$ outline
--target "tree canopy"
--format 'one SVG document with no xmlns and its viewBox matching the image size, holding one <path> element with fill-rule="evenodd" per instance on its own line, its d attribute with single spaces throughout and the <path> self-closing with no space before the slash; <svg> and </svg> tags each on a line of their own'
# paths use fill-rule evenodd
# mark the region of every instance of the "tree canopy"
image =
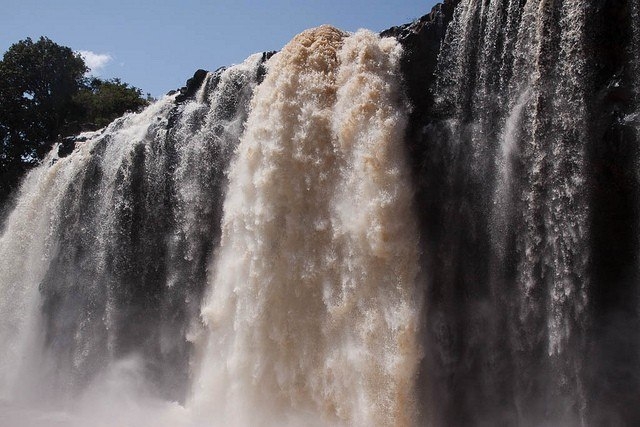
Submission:
<svg viewBox="0 0 640 427">
<path fill-rule="evenodd" d="M 103 127 L 127 111 L 136 111 L 144 107 L 149 103 L 148 98 L 143 98 L 141 90 L 131 86 L 117 78 L 109 80 L 103 80 L 95 77 L 90 79 L 87 83 L 77 94 L 74 99 L 76 103 L 80 108 L 81 117 L 85 127 L 93 127 L 98 128 Z"/>
<path fill-rule="evenodd" d="M 77 133 L 82 130 L 94 130 L 104 126 L 125 112 L 138 110 L 149 103 L 143 96 L 141 90 L 122 82 L 118 79 L 106 80 L 85 76 L 89 70 L 81 56 L 70 48 L 59 45 L 44 36 L 36 41 L 28 38 L 12 45 L 5 53 L 0 63 L 0 152 L 0 205 L 4 202 L 9 194 L 16 188 L 25 172 L 39 163 L 59 138 Z"/>
</svg>

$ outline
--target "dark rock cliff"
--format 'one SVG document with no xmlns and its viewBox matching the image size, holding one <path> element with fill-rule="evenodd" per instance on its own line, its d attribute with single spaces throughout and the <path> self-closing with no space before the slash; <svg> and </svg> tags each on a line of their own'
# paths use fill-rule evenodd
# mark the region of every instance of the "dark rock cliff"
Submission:
<svg viewBox="0 0 640 427">
<path fill-rule="evenodd" d="M 393 27 L 381 32 L 382 37 L 394 37 L 400 42 L 404 49 L 404 54 L 402 62 L 402 72 L 405 79 L 406 91 L 412 106 L 407 139 L 412 146 L 413 151 L 419 149 L 414 143 L 418 140 L 417 136 L 423 123 L 428 120 L 432 113 L 433 100 L 431 90 L 441 44 L 446 32 L 447 26 L 452 19 L 454 10 L 460 0 L 448 0 L 435 5 L 430 13 L 408 24 Z"/>
<path fill-rule="evenodd" d="M 528 414 L 554 407 L 553 399 L 533 396 L 544 394 L 543 376 L 532 382 L 528 397 L 543 402 L 540 408 L 517 408 L 513 396 L 516 358 L 522 356 L 509 350 L 509 315 L 493 315 L 505 309 L 515 295 L 512 291 L 517 248 L 512 245 L 500 268 L 506 278 L 497 295 L 492 280 L 490 205 L 493 172 L 488 168 L 485 180 L 475 182 L 468 177 L 468 153 L 447 146 L 452 140 L 437 122 L 448 119 L 447 112 L 435 111 L 433 96 L 436 66 L 442 41 L 458 1 L 452 0 L 435 6 L 431 13 L 412 23 L 383 31 L 381 35 L 397 37 L 405 51 L 402 65 L 407 94 L 412 106 L 406 138 L 416 186 L 416 206 L 423 234 L 423 266 L 429 276 L 426 290 L 428 336 L 424 370 L 430 372 L 425 398 L 433 413 L 428 416 L 433 425 L 512 425 Z M 579 340 L 585 340 L 588 353 L 577 356 L 584 361 L 580 375 L 587 409 L 571 408 L 566 411 L 583 412 L 583 421 L 590 425 L 637 425 L 640 421 L 640 411 L 634 401 L 640 393 L 640 344 L 634 337 L 640 336 L 640 293 L 638 289 L 640 239 L 640 195 L 637 170 L 640 159 L 638 144 L 638 89 L 637 40 L 633 41 L 633 2 L 629 0 L 600 0 L 585 3 L 588 28 L 583 46 L 588 64 L 584 78 L 587 115 L 587 139 L 581 141 L 586 151 L 586 193 L 588 200 L 588 273 L 589 322 L 579 334 Z M 541 345 L 536 356 L 542 362 L 548 355 Z M 495 380 L 488 384 L 485 379 L 488 371 Z M 481 334 L 473 331 L 479 327 L 486 329 Z M 470 68 L 467 73 L 472 76 L 478 71 Z M 547 97 L 554 99 L 553 86 Z M 531 365 L 532 372 L 542 368 Z M 471 91 L 476 83 L 470 78 Z"/>
<path fill-rule="evenodd" d="M 592 296 L 592 326 L 590 332 L 591 353 L 586 356 L 592 381 L 588 384 L 592 425 L 638 425 L 640 421 L 640 409 L 637 404 L 637 398 L 640 394 L 640 345 L 632 337 L 640 336 L 640 294 L 638 288 L 640 266 L 638 262 L 640 227 L 640 192 L 638 186 L 638 163 L 640 159 L 638 145 L 638 105 L 634 100 L 634 85 L 639 77 L 633 66 L 638 54 L 633 47 L 631 1 L 619 0 L 599 0 L 592 4 L 593 11 L 588 44 L 593 69 L 592 96 L 589 100 L 591 114 L 590 137 L 588 153 L 590 174 L 588 184 L 590 191 L 592 260 L 591 264 Z"/>
</svg>

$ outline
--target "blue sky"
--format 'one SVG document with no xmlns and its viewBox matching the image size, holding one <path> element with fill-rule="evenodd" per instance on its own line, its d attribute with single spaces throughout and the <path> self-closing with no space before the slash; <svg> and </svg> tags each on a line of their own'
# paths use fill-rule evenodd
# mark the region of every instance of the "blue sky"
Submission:
<svg viewBox="0 0 640 427">
<path fill-rule="evenodd" d="M 241 62 L 253 52 L 281 49 L 296 33 L 323 24 L 330 24 L 347 31 L 367 28 L 376 31 L 411 21 L 429 12 L 435 0 L 407 0 L 403 1 L 375 0 L 310 0 L 298 1 L 274 0 L 261 2 L 237 0 L 112 0 L 108 1 L 72 0 L 4 0 L 0 17 L 0 52 L 4 53 L 10 45 L 27 37 L 35 39 L 43 34 L 57 43 L 85 53 L 87 62 L 95 66 L 94 74 L 104 78 L 117 77 L 157 97 L 172 89 L 181 87 L 197 68 L 213 70 L 221 66 Z"/>
</svg>

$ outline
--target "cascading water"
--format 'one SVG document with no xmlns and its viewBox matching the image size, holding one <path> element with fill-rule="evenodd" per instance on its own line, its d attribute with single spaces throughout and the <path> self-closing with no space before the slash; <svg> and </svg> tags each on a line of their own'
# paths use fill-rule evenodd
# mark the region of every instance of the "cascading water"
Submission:
<svg viewBox="0 0 640 427">
<path fill-rule="evenodd" d="M 202 309 L 206 330 L 194 400 L 223 425 L 411 425 L 415 412 L 412 391 L 419 353 L 417 333 L 421 303 L 416 287 L 418 250 L 409 183 L 401 147 L 405 112 L 397 72 L 400 50 L 396 42 L 364 31 L 348 37 L 343 33 L 327 26 L 301 33 L 269 62 L 269 74 L 254 95 L 252 111 L 231 172 L 224 217 L 222 244 L 212 267 L 211 289 Z"/>
<path fill-rule="evenodd" d="M 262 74 L 262 55 L 252 56 L 243 64 L 208 75 L 195 99 L 178 105 L 174 96 L 167 97 L 141 113 L 123 117 L 101 132 L 80 136 L 77 149 L 69 157 L 59 158 L 55 150 L 23 184 L 16 208 L 7 220 L 2 238 L 0 269 L 2 276 L 2 399 L 33 401 L 37 399 L 73 400 L 120 360 L 125 360 L 123 377 L 132 375 L 134 382 L 150 384 L 156 395 L 183 401 L 188 383 L 190 344 L 188 339 L 190 324 L 198 316 L 200 299 L 206 284 L 206 262 L 215 246 L 220 226 L 226 169 L 241 134 L 253 90 Z"/>
<path fill-rule="evenodd" d="M 25 180 L 0 236 L 0 426 L 156 425 L 163 426 L 512 426 L 635 425 L 640 423 L 640 185 L 638 180 L 640 3 L 636 0 L 585 2 L 578 0 L 450 0 L 413 24 L 388 30 L 397 40 L 362 30 L 350 35 L 327 25 L 300 33 L 276 55 L 253 55 L 242 64 L 205 74 L 179 95 L 170 95 L 140 113 L 124 116 L 101 131 L 77 136 L 75 151 L 63 158 L 56 149 Z"/>
<path fill-rule="evenodd" d="M 3 342 L 10 343 L 7 360 L 4 398 L 12 402 L 17 383 L 27 377 L 50 388 L 56 401 L 103 393 L 186 400 L 186 413 L 162 405 L 160 412 L 177 424 L 204 423 L 219 425 L 412 425 L 416 420 L 415 380 L 420 354 L 419 334 L 422 299 L 418 284 L 418 234 L 412 206 L 412 192 L 402 146 L 408 106 L 403 98 L 399 65 L 402 51 L 397 42 L 365 31 L 350 36 L 328 26 L 300 34 L 269 62 L 267 80 L 253 93 L 262 74 L 262 55 L 251 57 L 244 64 L 207 75 L 193 100 L 176 104 L 176 97 L 167 97 L 140 114 L 123 117 L 102 132 L 84 135 L 72 155 L 59 159 L 54 152 L 24 183 L 18 207 L 6 222 L 2 301 L 12 314 L 3 325 Z M 37 362 L 22 359 L 23 354 L 43 355 Z M 86 408 L 80 407 L 78 419 L 67 422 L 81 424 Z M 206 287 L 206 296 L 199 321 L 199 305 Z M 140 421 L 135 414 L 118 422 Z M 247 120 L 248 101 L 253 96 L 251 114 Z M 10 307 L 13 300 L 21 301 L 25 307 Z M 38 388 L 23 382 L 26 393 Z M 15 258 L 26 261 L 22 267 L 14 265 Z M 44 390 L 37 397 L 50 398 Z"/>
<path fill-rule="evenodd" d="M 622 426 L 639 416 L 622 399 L 613 410 L 606 403 L 620 392 L 623 381 L 630 396 L 637 388 L 637 308 L 618 338 L 610 337 L 620 320 L 612 318 L 623 303 L 616 294 L 628 292 L 629 301 L 637 300 L 637 283 L 617 283 L 605 251 L 619 221 L 628 221 L 619 213 L 608 212 L 605 199 L 613 196 L 600 193 L 603 185 L 621 186 L 605 172 L 597 176 L 598 168 L 607 167 L 601 154 L 615 137 L 606 134 L 610 98 L 596 91 L 602 80 L 612 88 L 610 71 L 590 56 L 600 48 L 601 36 L 616 24 L 598 21 L 604 10 L 581 1 L 464 1 L 459 4 L 442 45 L 433 90 L 434 110 L 424 129 L 423 144 L 431 144 L 417 173 L 421 184 L 418 204 L 426 209 L 423 221 L 428 266 L 432 266 L 427 302 L 427 345 L 435 354 L 427 358 L 425 370 L 436 373 L 427 388 L 428 416 L 435 425 L 599 425 L 604 422 Z M 621 241 L 619 268 L 634 269 L 635 262 L 625 258 L 634 246 L 626 235 Z M 622 68 L 638 59 L 632 50 L 629 59 L 612 55 L 611 62 Z M 617 370 L 631 376 L 620 382 L 609 366 L 616 357 L 620 358 Z M 634 195 L 622 184 L 617 204 Z M 613 357 L 606 345 L 613 345 L 624 356 Z M 625 222 L 629 233 L 638 228 L 636 222 Z M 490 325 L 489 331 L 478 328 L 478 324 Z"/>
</svg>

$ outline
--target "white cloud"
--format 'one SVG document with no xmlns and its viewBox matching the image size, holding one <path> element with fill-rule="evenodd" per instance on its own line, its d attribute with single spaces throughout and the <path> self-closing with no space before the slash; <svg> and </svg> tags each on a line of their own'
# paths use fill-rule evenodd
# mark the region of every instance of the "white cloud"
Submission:
<svg viewBox="0 0 640 427">
<path fill-rule="evenodd" d="M 82 50 L 78 51 L 84 60 L 88 68 L 89 66 L 91 74 L 99 75 L 101 69 L 103 69 L 107 64 L 113 60 L 112 56 L 108 54 L 99 54 L 91 51 Z"/>
</svg>

